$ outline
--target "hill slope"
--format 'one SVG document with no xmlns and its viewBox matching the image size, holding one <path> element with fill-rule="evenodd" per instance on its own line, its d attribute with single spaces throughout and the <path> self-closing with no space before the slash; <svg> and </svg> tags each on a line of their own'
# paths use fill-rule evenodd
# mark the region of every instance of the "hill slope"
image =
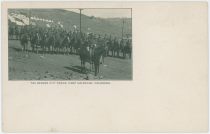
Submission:
<svg viewBox="0 0 210 134">
<path fill-rule="evenodd" d="M 111 18 L 106 19 L 104 18 L 97 18 L 92 16 L 92 17 L 84 15 L 82 15 L 82 31 L 84 32 L 88 32 L 88 28 L 90 29 L 89 32 L 92 32 L 98 34 L 103 34 L 101 35 L 107 34 L 109 35 L 110 34 L 114 36 L 121 37 L 122 35 L 122 25 L 123 19 L 124 19 L 125 22 L 124 27 L 124 35 L 129 34 L 131 35 L 132 31 L 131 20 L 131 18 Z M 61 9 L 30 9 L 31 15 L 36 17 L 53 20 L 56 23 L 60 21 L 63 25 L 65 29 L 69 30 L 73 28 L 73 25 L 77 25 L 78 29 L 79 27 L 79 14 L 74 12 L 68 11 Z M 24 15 L 28 16 L 29 14 L 29 10 L 27 9 L 10 9 L 9 12 L 18 13 L 24 14 Z"/>
</svg>

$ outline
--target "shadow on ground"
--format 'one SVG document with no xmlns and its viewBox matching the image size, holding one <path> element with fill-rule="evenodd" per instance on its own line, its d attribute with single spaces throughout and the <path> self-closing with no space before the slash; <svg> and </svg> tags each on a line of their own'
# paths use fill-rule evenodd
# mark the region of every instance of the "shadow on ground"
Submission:
<svg viewBox="0 0 210 134">
<path fill-rule="evenodd" d="M 83 69 L 82 68 L 81 66 L 72 66 L 68 67 L 66 66 L 63 68 L 70 70 L 81 74 L 85 74 L 85 72 L 84 72 L 80 71 Z"/>
</svg>

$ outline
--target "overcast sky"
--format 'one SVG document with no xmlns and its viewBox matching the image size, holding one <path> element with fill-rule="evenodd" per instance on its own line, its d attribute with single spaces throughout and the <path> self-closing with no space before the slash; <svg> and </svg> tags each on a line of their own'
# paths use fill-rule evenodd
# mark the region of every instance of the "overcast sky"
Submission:
<svg viewBox="0 0 210 134">
<path fill-rule="evenodd" d="M 92 16 L 104 18 L 126 18 L 124 17 L 129 18 L 131 18 L 131 9 L 83 9 L 82 12 L 82 14 L 84 14 L 88 16 Z M 71 11 L 78 13 L 79 13 L 79 9 L 65 9 Z"/>
</svg>

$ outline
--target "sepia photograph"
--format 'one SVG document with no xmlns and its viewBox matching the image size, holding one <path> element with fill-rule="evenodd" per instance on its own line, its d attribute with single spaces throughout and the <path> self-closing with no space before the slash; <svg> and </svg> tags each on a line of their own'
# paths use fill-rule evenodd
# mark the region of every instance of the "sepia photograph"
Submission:
<svg viewBox="0 0 210 134">
<path fill-rule="evenodd" d="M 9 80 L 132 80 L 132 10 L 128 8 L 87 8 L 51 9 L 29 9 L 31 8 L 15 9 L 8 9 L 8 60 Z"/>
</svg>

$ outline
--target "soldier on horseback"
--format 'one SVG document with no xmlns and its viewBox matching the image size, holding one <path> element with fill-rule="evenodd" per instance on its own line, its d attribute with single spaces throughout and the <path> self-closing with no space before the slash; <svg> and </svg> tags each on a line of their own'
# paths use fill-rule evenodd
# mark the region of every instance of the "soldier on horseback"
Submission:
<svg viewBox="0 0 210 134">
<path fill-rule="evenodd" d="M 29 41 L 28 31 L 26 26 L 25 26 L 21 29 L 20 36 L 20 43 L 23 48 L 21 49 L 26 52 L 28 51 L 28 39 Z"/>
</svg>

